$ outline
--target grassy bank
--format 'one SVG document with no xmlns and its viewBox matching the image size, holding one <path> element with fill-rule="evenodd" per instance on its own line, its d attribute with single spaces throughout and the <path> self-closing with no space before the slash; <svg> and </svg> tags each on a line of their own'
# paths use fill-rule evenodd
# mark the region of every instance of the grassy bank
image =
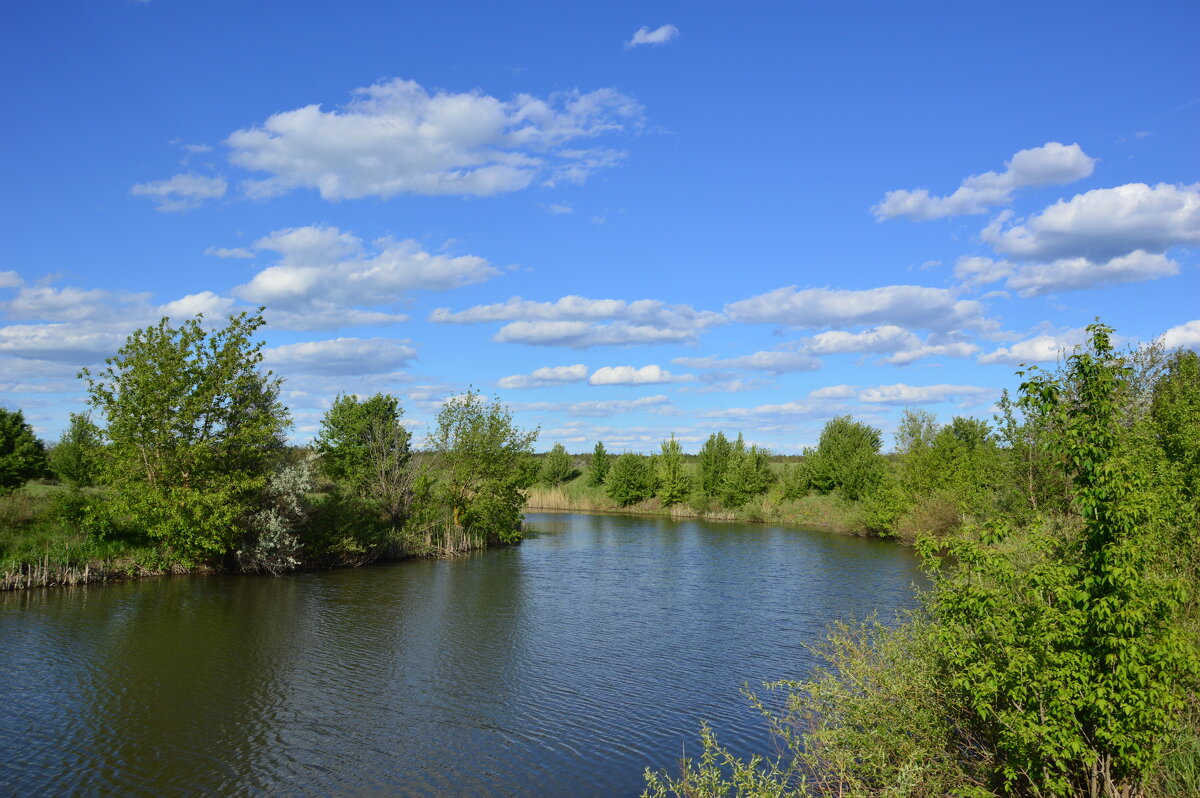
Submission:
<svg viewBox="0 0 1200 798">
<path fill-rule="evenodd" d="M 850 534 L 874 535 L 862 526 L 859 507 L 835 495 L 811 495 L 795 500 L 783 500 L 775 492 L 755 497 L 738 509 L 727 509 L 714 502 L 700 499 L 665 507 L 658 496 L 627 506 L 621 506 L 606 495 L 603 486 L 590 486 L 580 477 L 555 487 L 535 486 L 529 490 L 525 511 L 569 511 L 614 513 L 729 522 L 778 524 Z"/>
</svg>

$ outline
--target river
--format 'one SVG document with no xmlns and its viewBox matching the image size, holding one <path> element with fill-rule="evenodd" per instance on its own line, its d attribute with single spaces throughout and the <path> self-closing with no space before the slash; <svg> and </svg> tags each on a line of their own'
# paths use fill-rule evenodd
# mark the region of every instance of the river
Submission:
<svg viewBox="0 0 1200 798">
<path fill-rule="evenodd" d="M 742 683 L 803 676 L 813 663 L 803 644 L 817 641 L 828 622 L 878 611 L 886 617 L 914 601 L 910 585 L 921 577 L 912 551 L 895 543 L 794 529 L 623 516 L 547 513 L 527 516 L 533 534 L 520 545 L 448 560 L 416 561 L 278 577 L 194 576 L 0 594 L 0 794 L 552 796 L 637 795 L 645 767 L 675 771 L 681 751 L 697 753 L 700 720 L 709 720 L 722 742 L 742 754 L 769 749 L 762 722 L 738 692 Z"/>
</svg>

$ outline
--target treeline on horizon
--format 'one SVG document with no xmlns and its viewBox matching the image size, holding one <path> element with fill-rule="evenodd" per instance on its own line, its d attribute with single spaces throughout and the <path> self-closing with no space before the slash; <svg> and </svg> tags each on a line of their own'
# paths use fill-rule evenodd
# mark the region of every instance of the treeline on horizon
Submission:
<svg viewBox="0 0 1200 798">
<path fill-rule="evenodd" d="M 359 565 L 382 558 L 444 554 L 521 540 L 524 493 L 538 475 L 533 448 L 538 432 L 519 429 L 507 408 L 472 391 L 444 403 L 420 451 L 402 421 L 403 410 L 397 397 L 339 395 L 323 416 L 319 432 L 308 447 L 286 445 L 291 416 L 280 400 L 282 379 L 260 368 L 262 343 L 254 334 L 265 323 L 260 312 L 230 316 L 225 327 L 210 330 L 199 316 L 173 327 L 168 319 L 133 333 L 102 369 L 82 371 L 90 411 L 73 415 L 60 440 L 47 451 L 19 412 L 0 409 L 0 567 L 6 588 L 76 580 L 81 569 L 155 571 L 202 567 L 279 573 L 301 567 Z M 17 493 L 30 479 L 55 478 L 64 488 L 32 484 Z"/>
</svg>

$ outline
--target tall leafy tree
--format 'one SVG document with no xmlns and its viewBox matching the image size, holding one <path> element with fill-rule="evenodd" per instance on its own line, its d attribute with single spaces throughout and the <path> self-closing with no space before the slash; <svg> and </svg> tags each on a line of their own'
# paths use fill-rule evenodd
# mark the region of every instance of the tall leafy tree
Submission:
<svg viewBox="0 0 1200 798">
<path fill-rule="evenodd" d="M 691 489 L 691 481 L 684 470 L 684 459 L 681 445 L 672 433 L 670 440 L 662 441 L 660 455 L 656 463 L 658 475 L 658 494 L 664 507 L 668 507 L 686 501 Z"/>
<path fill-rule="evenodd" d="M 722 484 L 721 499 L 724 506 L 731 509 L 741 508 L 752 498 L 766 492 L 774 481 L 774 476 L 770 469 L 770 451 L 754 445 L 746 449 L 742 435 L 738 436 L 730 456 Z"/>
<path fill-rule="evenodd" d="M 0 407 L 0 493 L 7 493 L 23 485 L 31 479 L 41 476 L 46 471 L 46 461 L 44 446 L 34 433 L 31 426 L 26 422 L 21 410 L 10 411 Z"/>
<path fill-rule="evenodd" d="M 254 339 L 255 332 L 265 323 L 260 312 L 231 315 L 226 326 L 210 331 L 200 315 L 174 327 L 168 318 L 131 334 L 122 348 L 99 371 L 83 370 L 91 405 L 105 423 L 109 444 L 105 451 L 103 477 L 115 489 L 114 501 L 136 528 L 168 545 L 184 558 L 210 559 L 229 552 L 257 505 L 290 424 L 289 414 L 279 400 L 280 380 L 260 368 L 263 343 Z"/>
<path fill-rule="evenodd" d="M 849 415 L 832 418 L 823 429 L 816 450 L 808 456 L 811 482 L 814 487 L 823 492 L 837 491 L 852 501 L 864 497 L 882 479 L 883 463 L 879 452 L 882 442 L 882 431 L 864 423 L 854 421 Z"/>
<path fill-rule="evenodd" d="M 576 473 L 571 457 L 561 443 L 556 443 L 554 447 L 546 454 L 543 460 L 539 475 L 540 481 L 552 487 L 556 487 L 571 479 Z"/>
<path fill-rule="evenodd" d="M 444 403 L 437 417 L 436 427 L 427 443 L 437 462 L 441 497 L 455 524 L 485 534 L 489 540 L 507 544 L 520 541 L 522 516 L 520 511 L 525 502 L 525 492 L 536 479 L 538 471 L 532 448 L 539 432 L 522 430 L 513 423 L 511 412 L 497 401 L 485 402 L 479 393 L 471 390 Z"/>
<path fill-rule="evenodd" d="M 639 454 L 626 452 L 616 458 L 605 482 L 606 493 L 612 500 L 622 507 L 631 505 L 654 496 L 655 475 L 651 459 Z"/>
<path fill-rule="evenodd" d="M 611 465 L 610 458 L 602 442 L 598 441 L 594 449 L 592 457 L 587 469 L 587 484 L 594 487 L 604 484 Z"/>
<path fill-rule="evenodd" d="M 59 441 L 50 452 L 50 465 L 56 476 L 63 482 L 71 486 L 83 487 L 95 484 L 102 462 L 103 440 L 101 431 L 91 420 L 90 415 L 71 413 L 70 418 L 70 425 L 62 434 Z"/>
<path fill-rule="evenodd" d="M 322 471 L 342 492 L 363 499 L 382 511 L 394 529 L 404 525 L 412 499 L 415 471 L 410 443 L 411 435 L 401 422 L 403 410 L 397 397 L 380 393 L 363 400 L 351 395 L 339 395 L 324 415 L 320 431 L 313 445 L 321 456 Z"/>
<path fill-rule="evenodd" d="M 722 431 L 709 436 L 698 454 L 698 469 L 699 487 L 704 496 L 711 498 L 719 498 L 733 447 Z"/>
</svg>

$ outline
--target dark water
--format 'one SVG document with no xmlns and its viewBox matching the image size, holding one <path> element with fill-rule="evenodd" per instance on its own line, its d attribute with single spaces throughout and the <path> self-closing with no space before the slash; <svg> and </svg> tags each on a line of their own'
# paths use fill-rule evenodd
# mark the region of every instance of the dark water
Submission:
<svg viewBox="0 0 1200 798">
<path fill-rule="evenodd" d="M 636 795 L 646 767 L 672 769 L 683 748 L 696 752 L 700 720 L 710 720 L 722 741 L 741 753 L 769 749 L 760 721 L 738 693 L 742 683 L 801 676 L 812 664 L 802 644 L 816 640 L 828 621 L 909 605 L 917 567 L 910 551 L 895 544 L 798 530 L 596 515 L 544 514 L 527 519 L 539 533 L 519 546 L 449 561 L 422 561 L 282 577 L 181 577 L 143 582 L 0 594 L 0 794 L 443 795 Z"/>
</svg>

